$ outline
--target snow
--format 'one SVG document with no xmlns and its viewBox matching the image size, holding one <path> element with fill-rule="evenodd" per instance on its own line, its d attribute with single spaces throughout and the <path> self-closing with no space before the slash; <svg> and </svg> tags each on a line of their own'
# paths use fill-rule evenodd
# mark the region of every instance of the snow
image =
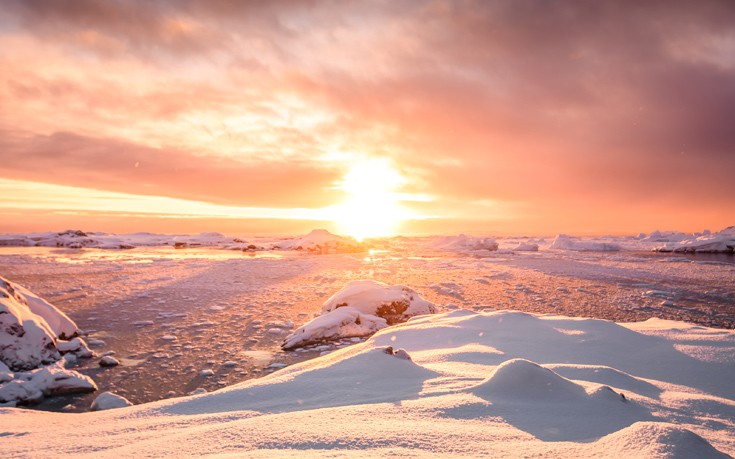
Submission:
<svg viewBox="0 0 735 459">
<path fill-rule="evenodd" d="M 32 312 L 23 290 L 0 276 L 0 360 L 13 370 L 29 370 L 44 364 L 53 363 L 59 359 L 60 355 L 55 345 L 56 334 L 44 317 Z M 48 315 L 49 310 L 42 311 Z"/>
<path fill-rule="evenodd" d="M 14 284 L 11 286 L 23 299 L 28 309 L 34 314 L 42 318 L 50 329 L 54 336 L 63 339 L 68 339 L 74 336 L 77 332 L 77 326 L 66 314 L 42 298 L 41 298 L 20 285 Z M 4 282 L 7 286 L 8 281 L 0 278 L 0 282 Z"/>
<path fill-rule="evenodd" d="M 286 350 L 327 341 L 332 341 L 343 338 L 368 336 L 387 326 L 387 321 L 380 317 L 370 314 L 363 313 L 354 307 L 342 307 L 313 319 L 297 329 L 286 337 L 282 346 Z"/>
<path fill-rule="evenodd" d="M 134 405 L 130 401 L 123 397 L 110 392 L 102 392 L 94 400 L 91 407 L 91 411 L 97 411 L 121 408 Z"/>
<path fill-rule="evenodd" d="M 391 324 L 403 322 L 417 315 L 436 313 L 436 308 L 434 304 L 420 297 L 418 293 L 408 287 L 400 285 L 390 285 L 370 280 L 356 280 L 348 283 L 325 302 L 322 307 L 322 315 L 303 325 L 287 336 L 282 347 L 288 349 L 316 343 L 350 337 L 360 337 L 369 335 Z"/>
<path fill-rule="evenodd" d="M 555 239 L 549 249 L 562 250 L 585 251 L 618 251 L 622 248 L 617 244 L 605 242 L 586 241 L 580 240 L 564 234 L 560 234 Z"/>
<path fill-rule="evenodd" d="M 248 241 L 235 237 L 229 237 L 217 232 L 202 233 L 197 235 L 177 234 L 172 235 L 147 233 L 117 234 L 98 232 L 86 232 L 79 230 L 68 230 L 57 233 L 53 232 L 22 234 L 0 234 L 0 246 L 53 247 L 61 247 L 73 249 L 95 248 L 102 249 L 130 249 L 141 247 L 168 246 L 183 249 L 202 247 L 217 247 L 222 249 L 248 251 L 279 250 L 295 250 L 318 254 L 359 252 L 366 250 L 365 246 L 351 238 L 333 234 L 323 229 L 316 229 L 305 235 L 291 239 L 273 238 L 261 238 L 261 240 Z"/>
<path fill-rule="evenodd" d="M 61 361 L 32 371 L 9 373 L 0 368 L 0 380 L 7 380 L 0 387 L 0 403 L 14 406 L 19 403 L 24 404 L 31 404 L 39 402 L 45 397 L 58 395 L 93 392 L 97 390 L 97 386 L 89 377 L 72 370 L 64 369 Z"/>
<path fill-rule="evenodd" d="M 539 250 L 539 245 L 535 243 L 527 242 L 519 242 L 517 246 L 516 246 L 511 250 L 516 251 L 522 251 L 535 252 Z"/>
<path fill-rule="evenodd" d="M 124 234 L 70 230 L 59 232 L 0 234 L 0 247 L 60 247 L 74 249 L 88 249 L 92 248 L 117 250 L 150 247 L 172 247 L 187 249 L 204 247 L 251 252 L 259 252 L 275 250 L 290 251 L 299 251 L 312 254 L 326 254 L 366 252 L 371 246 L 385 244 L 398 247 L 405 242 L 413 245 L 412 238 L 395 238 L 370 241 L 370 245 L 358 242 L 352 238 L 333 234 L 323 229 L 316 229 L 305 235 L 292 238 L 262 237 L 245 239 L 214 232 L 193 235 L 140 233 Z M 642 233 L 636 236 L 579 237 L 559 234 L 550 245 L 542 238 L 505 238 L 485 236 L 471 236 L 463 234 L 422 238 L 424 250 L 477 255 L 483 253 L 508 250 L 522 252 L 552 249 L 557 250 L 588 251 L 652 250 L 694 253 L 732 253 L 735 242 L 735 227 L 730 227 L 718 232 L 703 231 L 691 234 L 673 231 L 654 231 L 648 234 Z"/>
<path fill-rule="evenodd" d="M 277 371 L 264 377 L 212 392 L 109 411 L 72 415 L 0 408 L 0 431 L 4 432 L 3 451 L 9 456 L 141 457 L 232 455 L 255 457 L 337 457 L 519 457 L 671 457 L 723 458 L 735 452 L 735 385 L 735 366 L 732 361 L 714 362 L 677 351 L 677 345 L 714 347 L 730 357 L 735 351 L 735 332 L 655 319 L 636 324 L 515 312 L 455 310 L 445 314 L 426 315 L 381 330 L 366 341 Z"/>
<path fill-rule="evenodd" d="M 715 234 L 706 233 L 702 235 L 676 239 L 668 242 L 662 246 L 655 247 L 655 251 L 664 252 L 691 253 L 733 253 L 735 250 L 735 226 L 731 226 Z"/>
<path fill-rule="evenodd" d="M 530 237 L 494 238 L 502 250 L 457 248 L 439 252 L 429 247 L 440 238 L 396 238 L 377 243 L 381 249 L 364 255 L 349 253 L 317 257 L 304 250 L 277 254 L 280 259 L 223 250 L 233 239 L 211 237 L 211 249 L 176 250 L 170 241 L 195 241 L 194 236 L 141 236 L 137 239 L 168 244 L 167 248 L 119 250 L 35 248 L 3 249 L 1 270 L 59 306 L 78 322 L 103 357 L 114 354 L 123 366 L 102 370 L 95 359 L 85 364 L 101 390 L 120 393 L 137 404 L 126 409 L 70 414 L 0 407 L 0 435 L 4 457 L 190 457 L 213 456 L 288 457 L 725 457 L 735 454 L 735 341 L 732 312 L 734 267 L 729 255 L 670 255 L 650 253 L 656 246 L 725 236 L 704 231 L 695 235 L 670 232 L 638 236 L 570 237 L 576 246 L 611 244 L 621 248 L 615 252 L 550 249 L 551 240 Z M 15 406 L 66 391 L 95 389 L 70 369 L 79 356 L 91 352 L 80 337 L 67 341 L 54 339 L 63 359 L 39 369 L 14 371 L 0 361 L 0 405 Z M 400 302 L 419 291 L 440 314 L 422 313 L 394 326 L 377 314 L 377 298 Z M 295 323 L 311 327 L 298 338 L 340 341 L 283 352 L 277 347 Z M 73 405 L 85 411 L 95 394 L 75 397 Z M 265 251 L 284 239 L 252 239 Z M 324 299 L 344 286 L 343 298 L 328 306 Z M 511 250 L 523 243 L 538 246 L 538 251 Z M 365 278 L 383 282 L 362 290 Z M 605 317 L 613 320 L 585 319 L 560 315 Z M 358 337 L 342 339 L 364 325 Z M 305 324 L 322 305 L 322 315 Z M 98 233 L 86 233 L 88 238 L 101 239 Z"/>
<path fill-rule="evenodd" d="M 456 236 L 443 236 L 432 239 L 427 246 L 432 249 L 446 251 L 465 253 L 479 251 L 494 251 L 498 249 L 498 244 L 494 238 L 476 237 L 461 234 Z"/>
<path fill-rule="evenodd" d="M 365 247 L 352 238 L 335 235 L 324 229 L 316 229 L 304 236 L 298 237 L 291 240 L 285 240 L 274 243 L 274 248 L 286 250 L 296 250 L 322 254 L 333 253 L 344 253 L 365 251 Z"/>
<path fill-rule="evenodd" d="M 0 277 L 0 365 L 0 404 L 37 403 L 45 397 L 62 394 L 91 392 L 97 389 L 96 385 L 90 378 L 72 370 L 64 369 L 64 365 L 73 365 L 80 358 L 87 358 L 93 355 L 83 340 L 77 336 L 68 342 L 57 337 L 60 335 L 65 337 L 75 334 L 77 330 L 76 324 L 62 312 L 46 301 L 21 286 Z M 58 362 L 62 354 L 66 354 L 63 361 Z"/>
</svg>

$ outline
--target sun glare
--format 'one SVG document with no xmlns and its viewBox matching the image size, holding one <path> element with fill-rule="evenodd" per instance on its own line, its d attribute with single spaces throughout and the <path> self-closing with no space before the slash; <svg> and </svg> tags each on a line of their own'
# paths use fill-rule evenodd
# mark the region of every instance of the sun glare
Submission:
<svg viewBox="0 0 735 459">
<path fill-rule="evenodd" d="M 344 202 L 336 207 L 334 220 L 338 224 L 340 232 L 351 236 L 358 240 L 373 237 L 389 236 L 394 234 L 399 224 L 409 217 L 409 211 L 400 204 L 400 197 L 397 192 L 406 181 L 387 159 L 363 159 L 353 165 L 338 186 L 348 194 Z"/>
</svg>

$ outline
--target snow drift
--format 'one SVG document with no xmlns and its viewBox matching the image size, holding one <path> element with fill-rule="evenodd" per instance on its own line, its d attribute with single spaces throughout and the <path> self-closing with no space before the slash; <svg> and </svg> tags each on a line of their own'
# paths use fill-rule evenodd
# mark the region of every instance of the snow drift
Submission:
<svg viewBox="0 0 735 459">
<path fill-rule="evenodd" d="M 167 400 L 115 410 L 73 415 L 0 409 L 3 452 L 10 456 L 139 457 L 196 457 L 218 455 L 258 457 L 328 456 L 371 457 L 551 457 L 724 458 L 735 451 L 732 429 L 735 424 L 735 368 L 731 360 L 711 359 L 707 355 L 735 356 L 735 332 L 655 319 L 640 323 L 620 324 L 606 321 L 503 311 L 477 312 L 458 310 L 439 315 L 427 315 L 381 330 L 365 342 L 284 369 L 270 375 L 207 394 Z M 402 357 L 387 346 L 403 348 Z"/>
</svg>

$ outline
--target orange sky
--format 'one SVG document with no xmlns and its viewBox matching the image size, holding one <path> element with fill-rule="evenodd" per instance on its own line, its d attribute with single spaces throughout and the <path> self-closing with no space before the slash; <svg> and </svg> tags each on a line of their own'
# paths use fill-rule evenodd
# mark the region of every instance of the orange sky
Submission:
<svg viewBox="0 0 735 459">
<path fill-rule="evenodd" d="M 648 232 L 655 229 L 716 230 L 734 224 L 735 188 L 735 9 L 731 1 L 572 2 L 519 1 L 247 1 L 168 2 L 88 0 L 65 2 L 5 0 L 0 27 L 0 233 L 57 230 L 256 233 L 299 233 L 318 226 L 338 231 L 351 221 L 357 226 L 382 218 L 399 220 L 393 230 L 404 233 L 587 234 Z M 350 190 L 358 167 L 376 161 L 397 178 L 387 184 L 369 174 L 363 181 L 376 184 L 376 192 Z"/>
</svg>

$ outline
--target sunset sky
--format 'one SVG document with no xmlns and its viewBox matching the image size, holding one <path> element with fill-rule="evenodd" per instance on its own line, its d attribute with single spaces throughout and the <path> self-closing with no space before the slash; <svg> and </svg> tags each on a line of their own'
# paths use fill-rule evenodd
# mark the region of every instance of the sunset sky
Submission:
<svg viewBox="0 0 735 459">
<path fill-rule="evenodd" d="M 0 0 L 0 232 L 81 230 L 123 232 L 299 233 L 318 227 L 351 234 L 368 227 L 364 235 L 402 233 L 575 234 L 632 233 L 657 229 L 718 230 L 735 223 L 735 1 L 718 1 L 335 1 L 135 1 L 93 0 L 62 1 Z"/>
</svg>

